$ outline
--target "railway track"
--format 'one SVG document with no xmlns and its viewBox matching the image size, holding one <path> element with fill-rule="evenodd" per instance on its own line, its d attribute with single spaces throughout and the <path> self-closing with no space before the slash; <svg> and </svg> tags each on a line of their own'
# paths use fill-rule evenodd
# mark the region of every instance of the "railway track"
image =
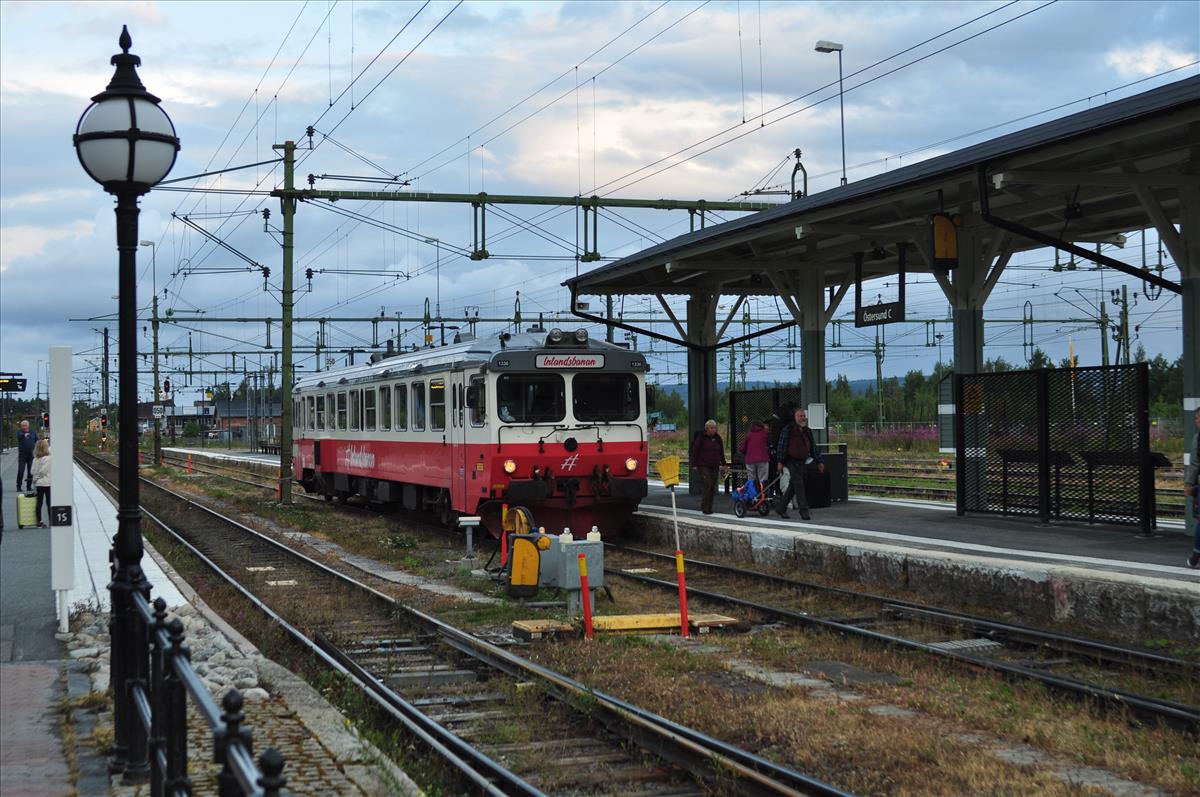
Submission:
<svg viewBox="0 0 1200 797">
<path fill-rule="evenodd" d="M 1084 699 L 1106 710 L 1124 712 L 1143 721 L 1164 723 L 1193 735 L 1200 732 L 1200 663 L 1151 652 L 989 619 L 915 603 L 699 560 L 687 560 L 688 592 L 692 598 L 752 610 L 776 621 L 865 639 L 950 660 L 974 670 L 992 671 L 1007 679 L 1036 681 L 1051 690 Z M 606 572 L 656 588 L 676 591 L 673 555 L 610 543 Z M 1135 693 L 1113 685 L 1123 679 L 1137 683 L 1146 693 Z M 666 579 L 645 574 L 647 567 L 663 573 Z"/>
<path fill-rule="evenodd" d="M 448 766 L 464 789 L 489 795 L 616 794 L 674 797 L 723 793 L 778 795 L 846 795 L 836 788 L 600 692 L 525 659 L 503 646 L 450 626 L 169 489 L 142 478 L 142 507 L 149 517 L 302 646 L 344 676 Z M 105 460 L 81 453 L 78 461 L 112 492 L 117 468 Z"/>
<path fill-rule="evenodd" d="M 870 469 L 852 469 L 850 476 L 861 480 L 848 482 L 851 494 L 940 501 L 951 503 L 955 500 L 955 490 L 952 478 L 944 477 L 945 471 L 937 470 L 941 477 L 930 476 L 931 485 L 902 485 L 873 483 L 862 479 L 884 479 L 893 477 L 879 474 Z M 193 472 L 205 475 L 221 476 L 236 482 L 273 491 L 277 489 L 276 477 L 254 472 L 245 468 L 246 464 L 230 465 L 214 462 L 210 459 L 194 457 L 191 466 Z M 1170 519 L 1182 517 L 1183 490 L 1159 487 L 1157 491 L 1156 513 L 1158 517 Z M 164 456 L 164 463 L 181 468 L 187 468 L 187 459 L 167 452 Z M 320 500 L 319 496 L 310 495 L 300 491 L 294 491 L 292 495 L 313 500 Z M 908 474 L 922 473 L 922 468 L 906 470 Z M 1031 505 L 1030 512 L 1036 512 L 1036 506 Z M 940 486 L 939 482 L 950 486 Z"/>
</svg>

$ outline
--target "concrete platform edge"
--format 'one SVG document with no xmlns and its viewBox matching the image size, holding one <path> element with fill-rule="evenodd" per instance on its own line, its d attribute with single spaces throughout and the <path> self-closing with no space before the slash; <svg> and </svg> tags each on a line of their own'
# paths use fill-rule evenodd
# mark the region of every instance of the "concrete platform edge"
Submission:
<svg viewBox="0 0 1200 797">
<path fill-rule="evenodd" d="M 857 540 L 842 540 L 823 533 L 748 528 L 718 521 L 696 522 L 682 514 L 678 525 L 683 550 L 691 555 L 716 554 L 749 564 L 775 566 L 788 565 L 841 578 L 862 580 L 865 584 L 911 591 L 935 601 L 951 595 L 967 606 L 1011 609 L 1030 622 L 1050 620 L 1100 628 L 1134 642 L 1166 639 L 1187 642 L 1200 638 L 1200 586 L 1169 580 L 1030 562 L 1018 562 L 945 552 L 912 549 Z M 626 532 L 633 539 L 660 544 L 674 545 L 671 517 L 643 512 L 635 514 Z"/>
</svg>

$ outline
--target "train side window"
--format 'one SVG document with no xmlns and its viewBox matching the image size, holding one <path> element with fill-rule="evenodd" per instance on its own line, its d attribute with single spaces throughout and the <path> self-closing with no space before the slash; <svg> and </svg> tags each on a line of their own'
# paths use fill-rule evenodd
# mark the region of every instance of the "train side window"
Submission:
<svg viewBox="0 0 1200 797">
<path fill-rule="evenodd" d="M 376 397 L 377 393 L 375 388 L 371 388 L 363 390 L 363 404 L 364 418 L 363 431 L 374 431 L 376 428 Z"/>
<path fill-rule="evenodd" d="M 306 428 L 309 430 L 315 430 L 315 404 L 314 397 L 308 396 L 306 400 L 306 407 L 307 411 L 306 420 Z"/>
<path fill-rule="evenodd" d="M 346 392 L 342 391 L 337 394 L 337 428 L 340 430 L 347 430 L 349 427 L 347 421 L 348 405 Z"/>
<path fill-rule="evenodd" d="M 473 376 L 470 381 L 470 390 L 474 391 L 475 403 L 470 409 L 470 417 L 471 425 L 477 427 L 481 427 L 485 425 L 486 417 L 486 382 L 483 376 Z"/>
<path fill-rule="evenodd" d="M 390 386 L 379 387 L 378 392 L 379 396 L 378 427 L 380 431 L 387 431 L 391 429 L 392 409 L 392 405 L 391 398 L 392 394 Z"/>
<path fill-rule="evenodd" d="M 425 383 L 419 381 L 412 383 L 412 407 L 411 428 L 415 431 L 423 431 L 425 427 L 426 404 L 425 401 Z"/>
<path fill-rule="evenodd" d="M 325 395 L 318 395 L 315 400 L 316 410 L 316 430 L 325 430 Z"/>
<path fill-rule="evenodd" d="M 441 431 L 445 429 L 446 423 L 446 392 L 444 380 L 438 379 L 429 382 L 430 429 L 436 431 Z"/>
<path fill-rule="evenodd" d="M 336 394 L 331 393 L 326 396 L 327 416 L 327 429 L 332 430 L 337 430 L 336 403 Z"/>
<path fill-rule="evenodd" d="M 348 430 L 357 431 L 360 427 L 361 406 L 360 391 L 352 389 L 349 393 L 348 419 L 349 423 Z"/>
<path fill-rule="evenodd" d="M 404 384 L 395 385 L 394 393 L 395 403 L 395 422 L 394 427 L 396 431 L 403 431 L 407 429 L 407 404 L 408 386 Z"/>
</svg>

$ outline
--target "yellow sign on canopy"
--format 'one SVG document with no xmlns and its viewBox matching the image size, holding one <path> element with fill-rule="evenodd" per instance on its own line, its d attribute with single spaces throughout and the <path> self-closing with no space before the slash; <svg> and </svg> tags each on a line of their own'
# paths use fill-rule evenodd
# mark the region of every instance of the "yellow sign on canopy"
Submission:
<svg viewBox="0 0 1200 797">
<path fill-rule="evenodd" d="M 669 487 L 678 485 L 680 481 L 679 477 L 680 461 L 680 457 L 672 455 L 658 459 L 656 463 L 656 468 L 665 486 Z"/>
</svg>

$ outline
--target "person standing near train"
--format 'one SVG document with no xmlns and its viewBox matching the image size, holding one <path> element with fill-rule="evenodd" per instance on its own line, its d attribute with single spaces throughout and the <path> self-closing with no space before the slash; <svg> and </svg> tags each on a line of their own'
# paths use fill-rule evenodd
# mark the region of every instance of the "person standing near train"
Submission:
<svg viewBox="0 0 1200 797">
<path fill-rule="evenodd" d="M 37 492 L 37 500 L 36 507 L 38 528 L 46 528 L 47 524 L 42 522 L 41 517 L 42 506 L 44 501 L 47 513 L 47 520 L 50 516 L 51 465 L 49 440 L 43 438 L 37 442 L 34 454 L 34 460 L 31 468 L 32 476 Z"/>
<path fill-rule="evenodd" d="M 17 435 L 18 449 L 18 467 L 16 488 L 17 492 L 21 492 L 21 481 L 25 480 L 25 492 L 31 492 L 33 479 L 32 469 L 35 449 L 38 439 L 36 431 L 31 428 L 27 419 L 20 422 Z"/>
<path fill-rule="evenodd" d="M 1194 569 L 1200 569 L 1200 407 L 1196 407 L 1194 418 L 1196 428 L 1193 449 L 1188 466 L 1185 471 L 1185 495 L 1191 499 L 1193 512 L 1194 532 L 1193 549 L 1186 562 L 1188 567 Z"/>
<path fill-rule="evenodd" d="M 809 505 L 803 479 L 806 470 L 814 469 L 823 474 L 824 467 L 811 430 L 808 426 L 806 409 L 795 409 L 793 420 L 786 425 L 778 438 L 777 447 L 777 455 L 782 467 L 786 467 L 790 475 L 789 483 L 776 508 L 779 515 L 785 519 L 789 517 L 786 510 L 794 495 L 799 500 L 801 519 L 810 520 Z"/>
<path fill-rule="evenodd" d="M 769 478 L 770 454 L 770 446 L 769 433 L 766 425 L 760 421 L 754 421 L 739 447 L 747 470 L 747 478 L 755 481 L 759 492 L 763 490 Z"/>
<path fill-rule="evenodd" d="M 691 446 L 690 455 L 690 462 L 696 469 L 701 479 L 702 487 L 701 509 L 704 514 L 713 514 L 712 504 L 719 479 L 719 471 L 727 466 L 722 439 L 718 433 L 716 421 L 709 419 L 705 424 L 703 431 L 697 435 Z"/>
</svg>

